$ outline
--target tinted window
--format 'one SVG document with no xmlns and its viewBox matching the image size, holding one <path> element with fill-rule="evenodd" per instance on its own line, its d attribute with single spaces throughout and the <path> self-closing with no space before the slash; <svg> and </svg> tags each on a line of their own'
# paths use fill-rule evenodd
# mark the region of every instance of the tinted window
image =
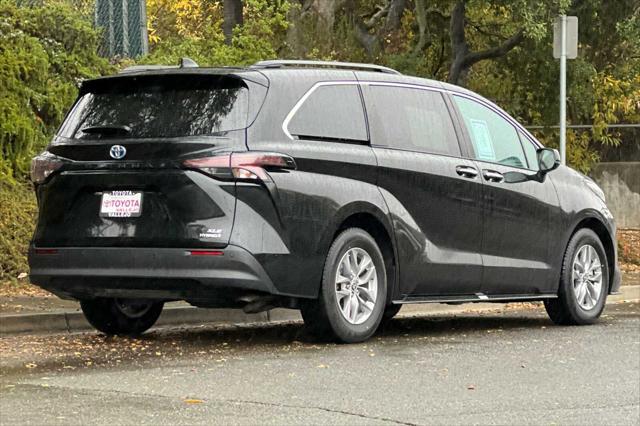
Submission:
<svg viewBox="0 0 640 426">
<path fill-rule="evenodd" d="M 175 137 L 214 134 L 246 127 L 248 110 L 248 90 L 240 80 L 207 76 L 177 76 L 152 76 L 107 80 L 90 83 L 75 105 L 59 132 L 60 136 L 71 138 L 92 139 L 117 135 L 129 138 Z"/>
<path fill-rule="evenodd" d="M 534 170 L 539 170 L 539 167 L 537 157 L 537 148 L 523 133 L 519 132 L 518 133 L 524 149 L 525 154 L 528 164 L 528 168 Z"/>
<path fill-rule="evenodd" d="M 445 103 L 440 93 L 427 90 L 389 86 L 371 86 L 368 99 L 376 112 L 373 125 L 376 129 L 375 143 L 386 145 L 393 148 L 432 153 L 459 155 L 460 151 L 452 122 Z"/>
<path fill-rule="evenodd" d="M 293 135 L 302 139 L 317 138 L 322 138 L 340 140 L 354 140 L 367 141 L 367 133 L 362 103 L 358 87 L 354 85 L 344 85 L 318 86 L 299 108 L 288 125 L 288 131 Z"/>
<path fill-rule="evenodd" d="M 462 114 L 472 142 L 476 158 L 483 161 L 494 162 L 516 167 L 526 168 L 527 164 L 522 147 L 515 128 L 499 114 L 479 103 L 463 97 L 453 96 Z"/>
</svg>

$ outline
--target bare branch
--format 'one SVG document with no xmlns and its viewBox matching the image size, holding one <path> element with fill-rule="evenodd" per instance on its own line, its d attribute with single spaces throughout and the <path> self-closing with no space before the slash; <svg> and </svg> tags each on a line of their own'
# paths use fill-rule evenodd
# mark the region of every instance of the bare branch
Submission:
<svg viewBox="0 0 640 426">
<path fill-rule="evenodd" d="M 369 19 L 365 19 L 363 22 L 364 26 L 368 29 L 370 29 L 374 27 L 383 17 L 387 16 L 389 9 L 389 4 L 388 4 L 384 6 L 386 7 L 379 8 L 379 10 L 372 15 Z"/>
<path fill-rule="evenodd" d="M 469 66 L 482 60 L 497 58 L 505 55 L 519 44 L 521 43 L 524 38 L 524 30 L 522 29 L 498 46 L 478 52 L 469 53 L 464 60 L 464 65 Z"/>
<path fill-rule="evenodd" d="M 450 25 L 450 37 L 452 53 L 452 60 L 449 73 L 449 82 L 457 84 L 462 80 L 463 82 L 469 68 L 474 64 L 485 59 L 491 59 L 503 56 L 523 41 L 524 37 L 524 30 L 520 29 L 517 33 L 497 46 L 492 48 L 477 52 L 470 52 L 466 39 L 465 32 L 465 0 L 458 0 L 452 11 Z"/>
</svg>

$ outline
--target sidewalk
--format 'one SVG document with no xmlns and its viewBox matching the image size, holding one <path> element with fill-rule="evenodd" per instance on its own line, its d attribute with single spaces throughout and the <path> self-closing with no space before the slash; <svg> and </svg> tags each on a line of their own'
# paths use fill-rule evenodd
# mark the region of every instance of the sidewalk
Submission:
<svg viewBox="0 0 640 426">
<path fill-rule="evenodd" d="M 0 335 L 55 333 L 67 333 L 91 330 L 91 326 L 86 322 L 77 302 L 60 300 L 56 297 L 0 297 Z M 240 309 L 204 309 L 196 308 L 184 302 L 171 302 L 166 305 L 155 327 L 180 326 L 206 324 L 229 324 L 242 325 L 271 323 L 302 320 L 297 310 L 277 309 L 257 314 L 246 314 Z M 502 310 L 508 305 L 499 303 L 475 303 L 462 305 L 426 304 L 404 305 L 399 316 L 420 316 L 441 314 L 454 314 L 469 311 Z M 640 301 L 640 285 L 626 285 L 621 288 L 621 294 L 609 296 L 608 303 L 619 303 L 625 301 Z"/>
</svg>

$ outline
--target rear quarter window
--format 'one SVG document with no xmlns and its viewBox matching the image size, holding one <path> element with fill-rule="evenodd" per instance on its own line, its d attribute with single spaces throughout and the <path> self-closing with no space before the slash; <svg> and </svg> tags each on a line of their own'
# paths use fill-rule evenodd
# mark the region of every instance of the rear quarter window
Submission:
<svg viewBox="0 0 640 426">
<path fill-rule="evenodd" d="M 341 141 L 367 141 L 368 137 L 363 107 L 359 90 L 356 84 L 346 85 L 324 85 L 316 87 L 297 109 L 286 127 L 291 136 L 301 139 L 321 139 Z"/>
</svg>

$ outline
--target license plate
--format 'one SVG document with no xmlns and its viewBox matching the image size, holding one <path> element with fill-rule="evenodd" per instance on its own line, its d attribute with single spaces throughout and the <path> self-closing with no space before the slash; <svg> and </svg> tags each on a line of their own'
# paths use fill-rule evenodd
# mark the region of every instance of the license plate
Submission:
<svg viewBox="0 0 640 426">
<path fill-rule="evenodd" d="M 142 210 L 142 192 L 128 191 L 113 191 L 109 192 L 104 192 L 102 195 L 100 211 L 100 217 L 140 217 Z"/>
</svg>

